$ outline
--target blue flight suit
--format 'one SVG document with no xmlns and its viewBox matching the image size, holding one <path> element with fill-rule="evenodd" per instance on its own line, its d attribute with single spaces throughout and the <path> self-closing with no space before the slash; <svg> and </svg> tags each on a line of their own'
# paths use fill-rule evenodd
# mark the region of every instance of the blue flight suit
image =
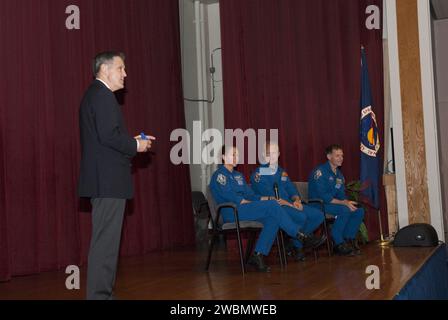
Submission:
<svg viewBox="0 0 448 320">
<path fill-rule="evenodd" d="M 256 244 L 255 251 L 264 255 L 268 255 L 275 239 L 279 228 L 283 230 L 292 237 L 296 238 L 300 229 L 298 225 L 292 221 L 288 215 L 283 210 L 276 200 L 261 201 L 261 196 L 255 194 L 251 188 L 246 183 L 242 174 L 236 170 L 230 171 L 223 165 L 220 165 L 211 178 L 210 185 L 210 189 L 217 205 L 227 202 L 231 202 L 237 206 L 240 221 L 241 220 L 258 221 L 264 225 Z M 234 216 L 232 208 L 226 208 L 221 211 L 224 222 L 234 222 Z M 250 203 L 244 204 L 240 204 L 243 199 L 251 201 Z"/>
<path fill-rule="evenodd" d="M 301 197 L 285 170 L 278 166 L 276 170 L 269 167 L 268 163 L 257 168 L 253 173 L 250 180 L 254 192 L 262 196 L 275 196 L 274 188 L 274 184 L 277 183 L 279 195 L 280 198 L 288 201 L 293 202 L 292 198 L 295 196 Z M 282 206 L 282 208 L 290 217 L 293 221 L 299 225 L 305 234 L 309 234 L 315 231 L 323 221 L 324 215 L 321 211 L 310 206 L 304 205 L 302 211 L 289 206 Z M 298 240 L 294 238 L 293 243 L 296 248 L 302 248 L 303 244 Z"/>
<path fill-rule="evenodd" d="M 343 243 L 345 239 L 350 240 L 355 238 L 364 217 L 364 210 L 360 208 L 353 212 L 345 205 L 335 204 L 331 203 L 332 199 L 346 200 L 345 189 L 345 179 L 338 167 L 336 174 L 332 171 L 329 161 L 313 169 L 308 179 L 309 185 L 309 198 L 318 198 L 323 200 L 325 212 L 335 216 L 335 220 L 332 231 L 332 236 L 336 245 Z"/>
</svg>

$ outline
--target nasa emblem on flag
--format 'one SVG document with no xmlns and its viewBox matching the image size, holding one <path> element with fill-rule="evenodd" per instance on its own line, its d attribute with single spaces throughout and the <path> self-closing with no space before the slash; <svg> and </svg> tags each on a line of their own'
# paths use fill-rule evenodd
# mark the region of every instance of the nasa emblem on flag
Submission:
<svg viewBox="0 0 448 320">
<path fill-rule="evenodd" d="M 371 106 L 366 106 L 368 107 L 363 108 L 361 112 L 361 137 L 360 150 L 365 154 L 372 157 L 376 157 L 378 151 L 380 147 L 378 128 L 375 114 L 372 110 Z"/>
</svg>

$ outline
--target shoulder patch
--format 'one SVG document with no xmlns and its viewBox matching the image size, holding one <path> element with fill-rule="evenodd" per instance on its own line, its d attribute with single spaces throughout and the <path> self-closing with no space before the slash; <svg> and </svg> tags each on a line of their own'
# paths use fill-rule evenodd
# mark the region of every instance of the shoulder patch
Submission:
<svg viewBox="0 0 448 320">
<path fill-rule="evenodd" d="M 225 175 L 222 174 L 218 174 L 217 178 L 217 182 L 222 185 L 224 185 L 222 186 L 226 185 L 227 180 Z"/>
<path fill-rule="evenodd" d="M 283 171 L 282 173 L 282 177 L 288 177 L 288 175 L 286 171 Z"/>
<path fill-rule="evenodd" d="M 317 180 L 322 176 L 322 173 L 320 169 L 316 170 L 314 175 L 314 179 Z"/>
<path fill-rule="evenodd" d="M 256 172 L 254 176 L 254 181 L 257 183 L 261 182 L 260 181 L 261 176 L 259 172 Z"/>
</svg>

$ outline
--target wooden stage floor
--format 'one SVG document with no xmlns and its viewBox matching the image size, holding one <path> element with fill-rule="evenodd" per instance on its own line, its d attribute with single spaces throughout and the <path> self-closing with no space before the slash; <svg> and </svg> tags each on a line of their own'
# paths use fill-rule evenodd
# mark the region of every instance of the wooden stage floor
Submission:
<svg viewBox="0 0 448 320">
<path fill-rule="evenodd" d="M 252 300 L 266 299 L 285 300 L 359 299 L 363 300 L 392 299 L 433 253 L 438 248 L 381 248 L 375 242 L 362 247 L 363 255 L 354 257 L 327 257 L 324 250 L 317 261 L 310 253 L 305 262 L 294 262 L 290 260 L 287 267 L 282 269 L 277 258 L 272 254 L 268 259 L 273 271 L 268 274 L 249 272 L 243 277 L 240 271 L 238 257 L 235 253 L 222 248 L 215 250 L 209 272 L 203 272 L 206 251 L 194 248 L 153 253 L 140 257 L 121 257 L 116 286 L 116 297 L 121 300 L 133 299 L 144 300 L 212 300 L 216 299 L 235 300 L 245 299 Z M 66 290 L 65 285 L 66 275 L 64 270 L 14 278 L 10 282 L 0 283 L 0 299 L 84 299 L 85 289 L 85 267 L 81 267 L 81 290 Z M 367 278 L 366 269 L 369 265 L 377 265 L 380 271 L 380 289 L 367 290 L 365 283 Z"/>
</svg>

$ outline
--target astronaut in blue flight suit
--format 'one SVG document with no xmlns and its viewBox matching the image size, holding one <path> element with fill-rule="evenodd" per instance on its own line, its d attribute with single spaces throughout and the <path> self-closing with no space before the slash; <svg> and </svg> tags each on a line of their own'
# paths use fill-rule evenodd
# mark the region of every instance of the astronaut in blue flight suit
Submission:
<svg viewBox="0 0 448 320">
<path fill-rule="evenodd" d="M 278 144 L 273 142 L 267 142 L 263 151 L 263 156 L 266 163 L 257 168 L 251 176 L 251 182 L 252 188 L 256 194 L 263 196 L 276 196 L 274 186 L 278 187 L 278 194 L 282 208 L 290 217 L 293 221 L 302 227 L 305 234 L 310 234 L 316 230 L 321 224 L 324 218 L 324 214 L 318 209 L 302 204 L 300 196 L 295 186 L 294 186 L 285 170 L 278 166 L 278 159 L 280 155 Z M 292 245 L 294 248 L 291 253 L 297 261 L 301 261 L 306 260 L 302 250 L 303 245 L 298 239 L 292 239 Z M 327 238 L 322 238 L 323 242 Z"/>
<path fill-rule="evenodd" d="M 360 254 L 360 250 L 355 240 L 356 235 L 363 220 L 364 214 L 364 209 L 356 207 L 356 202 L 347 200 L 345 193 L 345 180 L 343 175 L 339 168 L 342 164 L 343 160 L 343 149 L 338 145 L 332 145 L 326 148 L 327 162 L 319 166 L 312 171 L 308 179 L 309 183 L 309 198 L 319 198 L 323 200 L 325 213 L 335 215 L 335 221 L 332 230 L 332 235 L 335 246 L 334 249 L 335 253 L 341 255 L 350 255 Z"/>
<path fill-rule="evenodd" d="M 225 164 L 219 166 L 212 176 L 210 183 L 210 189 L 217 204 L 228 202 L 234 203 L 237 207 L 240 220 L 260 221 L 264 226 L 257 241 L 254 254 L 249 257 L 248 264 L 254 266 L 257 271 L 265 272 L 269 272 L 270 268 L 264 262 L 263 257 L 269 254 L 272 245 L 280 228 L 290 236 L 305 242 L 312 246 L 316 244 L 318 239 L 313 236 L 308 236 L 303 233 L 301 226 L 291 220 L 278 203 L 273 197 L 263 197 L 256 195 L 246 183 L 243 175 L 234 169 L 238 163 L 238 150 L 232 146 L 227 147 L 223 146 L 221 153 Z M 226 207 L 222 212 L 223 222 L 234 222 L 234 217 L 232 209 Z"/>
</svg>

